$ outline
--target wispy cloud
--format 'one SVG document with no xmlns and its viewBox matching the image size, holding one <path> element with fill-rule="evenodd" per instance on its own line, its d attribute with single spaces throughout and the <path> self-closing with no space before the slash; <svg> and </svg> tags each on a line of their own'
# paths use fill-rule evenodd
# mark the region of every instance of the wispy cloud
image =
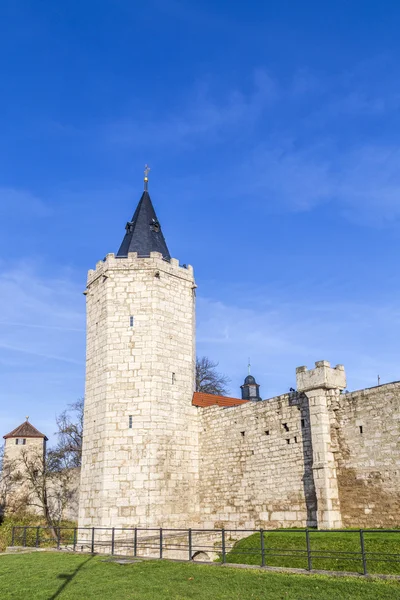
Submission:
<svg viewBox="0 0 400 600">
<path fill-rule="evenodd" d="M 300 68 L 287 82 L 278 79 L 266 69 L 254 70 L 251 90 L 243 80 L 241 86 L 228 88 L 221 94 L 221 86 L 199 84 L 188 98 L 180 98 L 169 113 L 139 115 L 112 123 L 106 131 L 110 144 L 136 146 L 150 145 L 153 151 L 179 153 L 188 148 L 195 153 L 208 149 L 210 155 L 224 143 L 224 159 L 211 164 L 207 176 L 208 188 L 216 181 L 221 182 L 221 193 L 233 197 L 251 196 L 261 209 L 308 210 L 325 203 L 332 203 L 345 218 L 369 225 L 383 225 L 400 216 L 400 160 L 397 145 L 390 137 L 376 134 L 376 120 L 395 118 L 400 104 L 400 88 L 389 74 L 390 69 L 381 60 L 356 67 L 351 71 L 333 76 Z M 380 73 L 380 80 L 384 80 L 379 89 L 371 86 L 369 75 L 371 68 L 375 72 L 386 71 L 386 78 Z M 190 187 L 197 189 L 199 196 L 204 194 L 202 181 L 193 174 Z M 366 134 L 371 118 L 375 124 L 371 138 Z M 356 123 L 364 122 L 360 136 Z M 353 134 L 347 132 L 355 127 Z"/>
<path fill-rule="evenodd" d="M 250 93 L 246 94 L 239 89 L 232 89 L 223 94 L 223 99 L 218 101 L 215 96 L 215 90 L 211 83 L 203 82 L 197 84 L 194 90 L 186 100 L 184 107 L 176 107 L 174 111 L 161 118 L 155 118 L 151 115 L 141 115 L 135 118 L 126 118 L 112 123 L 106 130 L 106 136 L 110 142 L 125 145 L 135 146 L 139 144 L 147 144 L 160 147 L 172 144 L 178 147 L 183 145 L 192 144 L 201 139 L 207 143 L 225 140 L 227 132 L 253 124 L 258 120 L 266 107 L 272 104 L 277 100 L 279 92 L 277 82 L 263 69 L 256 69 L 253 74 L 252 89 Z"/>
<path fill-rule="evenodd" d="M 308 299 L 304 301 L 293 292 L 294 301 L 286 302 L 284 298 L 276 296 L 274 301 L 265 307 L 244 308 L 240 305 L 222 303 L 208 298 L 199 298 L 198 309 L 198 352 L 219 361 L 221 370 L 227 373 L 232 379 L 232 394 L 237 395 L 240 391 L 239 386 L 246 374 L 247 357 L 251 357 L 254 373 L 263 386 L 261 395 L 268 397 L 287 392 L 290 387 L 295 385 L 295 368 L 304 364 L 311 368 L 316 360 L 329 360 L 334 364 L 341 363 L 345 365 L 350 390 L 375 385 L 379 373 L 383 382 L 400 379 L 398 341 L 400 330 L 400 313 L 396 304 L 384 303 L 377 305 L 359 302 L 327 301 L 313 305 Z"/>
<path fill-rule="evenodd" d="M 49 206 L 40 198 L 28 190 L 23 190 L 11 187 L 0 187 L 0 214 L 7 214 L 8 217 L 14 214 L 18 215 L 20 218 L 27 217 L 32 215 L 41 217 L 48 216 L 51 212 Z"/>
<path fill-rule="evenodd" d="M 69 275 L 53 277 L 41 272 L 34 262 L 25 263 L 10 266 L 0 265 L 0 309 L 2 316 L 0 324 L 0 374 L 2 382 L 0 393 L 0 422 L 16 426 L 25 414 L 30 414 L 35 425 L 40 428 L 48 425 L 49 416 L 61 412 L 68 403 L 83 395 L 85 330 L 84 307 L 80 288 Z"/>
<path fill-rule="evenodd" d="M 233 179 L 231 188 L 235 195 L 250 191 L 253 199 L 262 207 L 263 203 L 286 210 L 309 210 L 320 204 L 329 202 L 337 206 L 338 210 L 347 218 L 370 225 L 382 225 L 400 217 L 400 152 L 397 146 L 387 145 L 369 145 L 347 148 L 340 151 L 329 141 L 317 145 L 298 148 L 295 143 L 277 144 L 272 141 L 257 148 L 252 157 L 246 161 L 236 173 Z M 252 166 L 253 174 L 249 182 L 248 173 Z"/>
</svg>

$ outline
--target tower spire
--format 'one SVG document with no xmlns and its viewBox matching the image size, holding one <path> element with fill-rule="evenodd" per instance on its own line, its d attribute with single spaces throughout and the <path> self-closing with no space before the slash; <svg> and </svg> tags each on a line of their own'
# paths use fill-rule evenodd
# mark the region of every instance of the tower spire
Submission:
<svg viewBox="0 0 400 600">
<path fill-rule="evenodd" d="M 148 173 L 150 172 L 150 168 L 147 163 L 146 163 L 144 171 L 144 191 L 148 192 Z"/>
<path fill-rule="evenodd" d="M 166 243 L 148 191 L 148 176 L 150 169 L 146 163 L 144 173 L 144 190 L 140 200 L 131 221 L 126 224 L 126 232 L 117 254 L 118 258 L 126 256 L 131 252 L 137 252 L 138 257 L 149 257 L 151 252 L 160 252 L 165 260 L 169 261 L 171 257 Z"/>
</svg>

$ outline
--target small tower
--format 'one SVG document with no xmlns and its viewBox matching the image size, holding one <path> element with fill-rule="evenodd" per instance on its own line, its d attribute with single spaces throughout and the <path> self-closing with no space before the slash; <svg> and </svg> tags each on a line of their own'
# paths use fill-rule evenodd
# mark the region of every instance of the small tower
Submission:
<svg viewBox="0 0 400 600">
<path fill-rule="evenodd" d="M 79 527 L 189 526 L 194 523 L 198 513 L 198 437 L 197 409 L 191 405 L 195 382 L 195 284 L 192 266 L 180 266 L 179 261 L 171 257 L 148 192 L 148 170 L 146 166 L 143 192 L 117 254 L 109 254 L 89 272 L 86 291 L 87 315 L 87 346 L 84 426 L 79 515 Z"/>
<path fill-rule="evenodd" d="M 255 378 L 250 374 L 245 378 L 244 383 L 241 387 L 242 393 L 242 399 L 244 400 L 257 401 L 261 401 L 262 399 L 260 396 L 259 391 L 260 385 L 256 383 Z"/>
<path fill-rule="evenodd" d="M 29 421 L 29 417 L 26 417 L 26 421 L 9 433 L 3 436 L 5 440 L 4 457 L 5 460 L 13 460 L 18 458 L 22 450 L 41 452 L 45 453 L 48 438 L 34 427 Z"/>
</svg>

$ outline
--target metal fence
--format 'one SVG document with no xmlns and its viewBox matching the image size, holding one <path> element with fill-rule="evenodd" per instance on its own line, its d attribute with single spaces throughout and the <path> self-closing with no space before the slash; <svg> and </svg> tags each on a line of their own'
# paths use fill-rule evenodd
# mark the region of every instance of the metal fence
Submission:
<svg viewBox="0 0 400 600">
<path fill-rule="evenodd" d="M 181 529 L 159 528 L 84 528 L 15 526 L 12 530 L 12 546 L 65 549 L 65 550 L 125 556 L 193 561 L 257 565 L 263 568 L 267 566 L 301 568 L 311 571 L 322 570 L 341 572 L 354 572 L 366 575 L 373 573 L 400 574 L 400 530 L 329 530 L 303 529 L 274 530 L 234 529 Z"/>
</svg>

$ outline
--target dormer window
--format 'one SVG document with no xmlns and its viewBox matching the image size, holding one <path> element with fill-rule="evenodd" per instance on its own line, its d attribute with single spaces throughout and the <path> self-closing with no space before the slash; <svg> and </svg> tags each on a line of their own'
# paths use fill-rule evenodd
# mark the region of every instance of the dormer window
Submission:
<svg viewBox="0 0 400 600">
<path fill-rule="evenodd" d="M 26 439 L 24 438 L 17 438 L 15 442 L 17 446 L 18 445 L 26 445 Z"/>
<path fill-rule="evenodd" d="M 151 230 L 155 232 L 159 232 L 160 230 L 160 224 L 157 220 L 153 218 L 151 223 L 150 226 Z"/>
</svg>

